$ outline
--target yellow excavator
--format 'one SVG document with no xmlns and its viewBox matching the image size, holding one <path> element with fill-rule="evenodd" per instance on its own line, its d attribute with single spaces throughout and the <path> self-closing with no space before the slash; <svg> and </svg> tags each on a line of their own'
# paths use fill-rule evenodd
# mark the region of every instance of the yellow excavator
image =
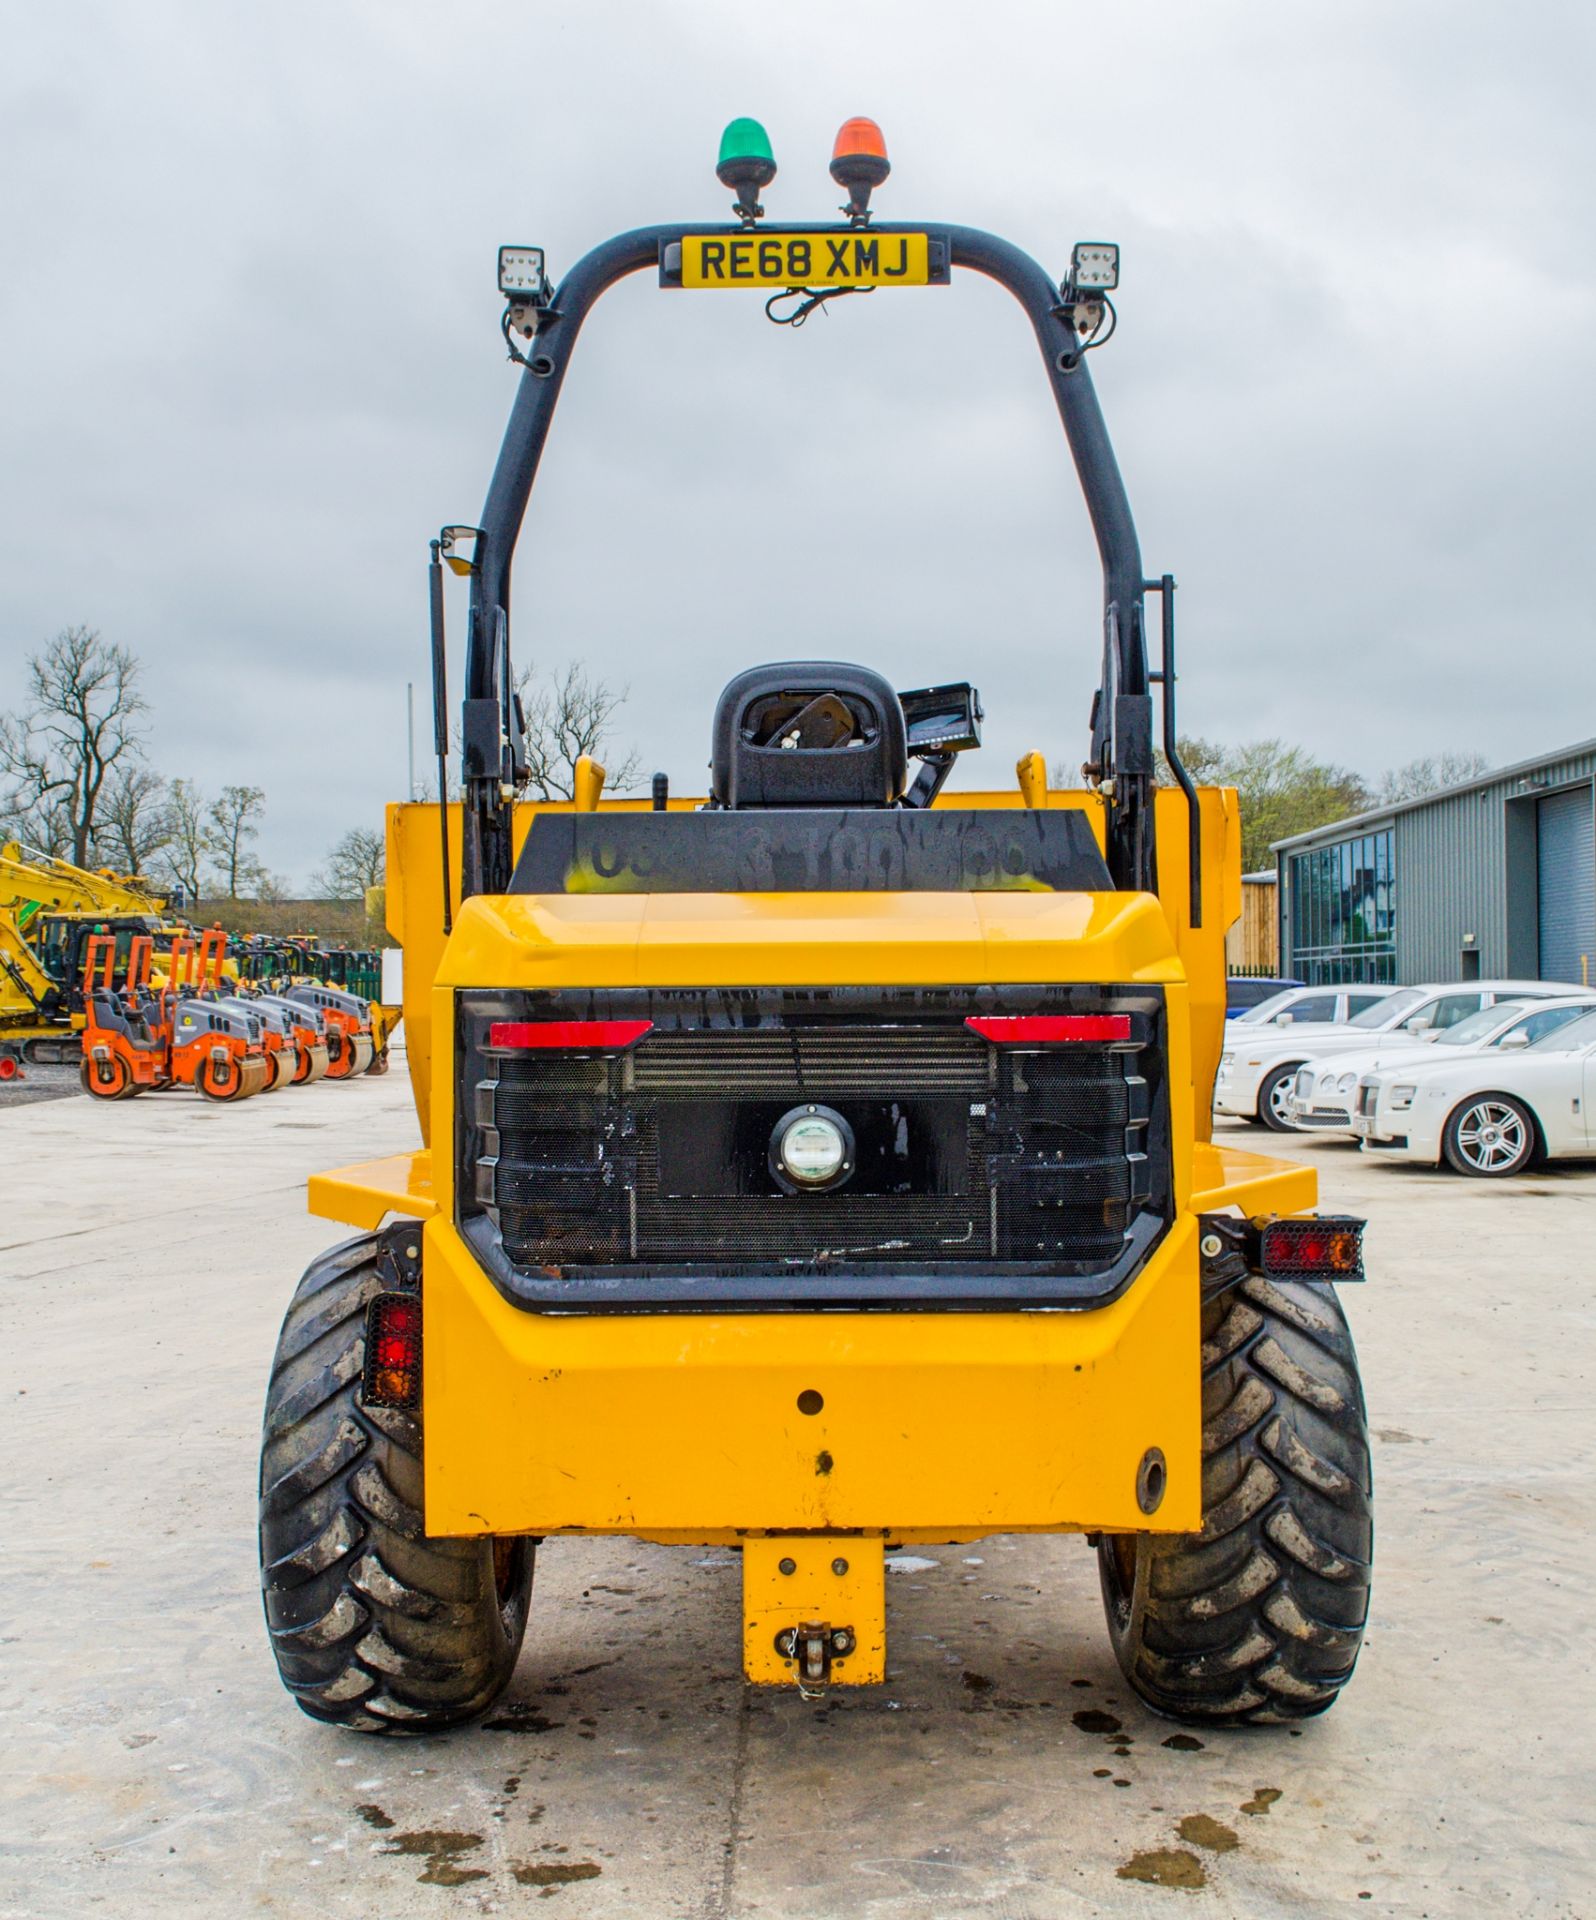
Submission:
<svg viewBox="0 0 1596 1920">
<path fill-rule="evenodd" d="M 13 840 L 0 845 L 0 1057 L 11 1063 L 11 1078 L 21 1062 L 68 1063 L 77 1061 L 82 1018 L 83 961 L 88 940 L 98 932 L 116 938 L 118 966 L 124 970 L 133 937 L 146 933 L 162 943 L 169 896 L 143 878 L 84 868 Z"/>
</svg>

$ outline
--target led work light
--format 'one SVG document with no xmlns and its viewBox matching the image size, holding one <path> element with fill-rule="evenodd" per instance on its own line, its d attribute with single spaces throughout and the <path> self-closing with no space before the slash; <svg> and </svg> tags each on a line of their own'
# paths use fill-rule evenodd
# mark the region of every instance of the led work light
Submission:
<svg viewBox="0 0 1596 1920">
<path fill-rule="evenodd" d="M 779 1184 L 791 1192 L 829 1188 L 853 1169 L 853 1133 L 843 1116 L 826 1107 L 809 1106 L 791 1111 L 776 1123 L 770 1143 L 770 1167 Z"/>
<path fill-rule="evenodd" d="M 544 249 L 532 247 L 501 246 L 498 251 L 498 290 L 509 299 L 520 299 L 531 302 L 545 298 L 548 291 Z"/>
<path fill-rule="evenodd" d="M 531 339 L 537 332 L 541 312 L 549 305 L 551 290 L 547 276 L 544 249 L 537 247 L 501 246 L 498 251 L 498 287 L 508 304 L 503 324 L 507 338 L 511 330 Z"/>
<path fill-rule="evenodd" d="M 1072 255 L 1070 285 L 1078 292 L 1105 292 L 1117 289 L 1119 266 L 1119 246 L 1113 243 L 1083 243 L 1075 244 Z"/>
</svg>

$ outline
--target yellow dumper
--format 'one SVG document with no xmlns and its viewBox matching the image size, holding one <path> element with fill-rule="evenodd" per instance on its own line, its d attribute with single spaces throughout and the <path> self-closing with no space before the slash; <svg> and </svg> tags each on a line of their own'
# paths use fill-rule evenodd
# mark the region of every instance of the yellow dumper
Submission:
<svg viewBox="0 0 1596 1920">
<path fill-rule="evenodd" d="M 887 173 L 878 129 L 850 121 L 832 165 L 850 198 L 840 225 L 768 226 L 756 199 L 775 167 L 755 122 L 732 123 L 717 172 L 738 195 L 732 223 L 644 228 L 600 245 L 553 286 L 537 248 L 502 250 L 505 334 L 523 371 L 480 528 L 448 528 L 433 547 L 434 662 L 441 662 L 442 556 L 470 576 L 461 805 L 390 809 L 387 919 L 405 951 L 405 1019 L 423 1149 L 314 1179 L 311 1208 L 359 1232 L 311 1266 L 289 1308 L 270 1383 L 261 1468 L 263 1587 L 282 1680 L 307 1714 L 369 1732 L 431 1731 L 481 1714 L 508 1682 L 528 1619 L 536 1543 L 553 1534 L 617 1534 L 741 1549 L 745 1676 L 810 1692 L 882 1681 L 888 1660 L 884 1556 L 894 1548 L 1020 1532 L 1080 1532 L 1096 1547 L 1111 1641 L 1133 1687 L 1159 1712 L 1208 1724 L 1297 1719 L 1327 1708 L 1353 1668 L 1367 1612 L 1371 1539 L 1368 1445 L 1355 1357 L 1334 1284 L 1362 1278 L 1360 1221 L 1315 1215 L 1312 1171 L 1213 1144 L 1208 1114 L 1224 1019 L 1224 932 L 1239 910 L 1239 834 L 1233 793 L 1192 788 L 1175 751 L 1172 579 L 1148 579 L 1088 368 L 1118 275 L 1117 249 L 1083 242 L 1061 284 L 1011 244 L 968 227 L 877 224 L 868 201 Z M 968 684 L 899 691 L 866 667 L 820 659 L 752 667 L 705 707 L 712 775 L 704 797 L 605 802 L 601 767 L 580 764 L 574 803 L 529 806 L 509 643 L 510 562 L 561 386 L 586 312 L 620 278 L 647 272 L 666 293 L 755 289 L 778 319 L 850 290 L 938 286 L 973 271 L 1007 289 L 1031 322 L 1103 557 L 1102 660 L 1083 789 L 1049 791 L 1040 754 L 1023 758 L 1012 790 L 945 794 L 948 770 L 980 741 L 981 702 Z M 850 323 L 885 325 L 892 303 L 849 303 Z M 1145 608 L 1158 596 L 1162 642 L 1150 664 Z M 1051 668 L 1009 697 L 1046 704 Z M 1154 756 L 1155 688 L 1169 780 Z"/>
</svg>

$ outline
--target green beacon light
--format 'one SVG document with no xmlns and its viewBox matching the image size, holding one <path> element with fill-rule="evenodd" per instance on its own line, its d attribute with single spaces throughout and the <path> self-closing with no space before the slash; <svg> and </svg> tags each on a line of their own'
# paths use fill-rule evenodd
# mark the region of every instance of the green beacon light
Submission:
<svg viewBox="0 0 1596 1920">
<path fill-rule="evenodd" d="M 745 225 L 751 225 L 765 212 L 757 198 L 759 191 L 775 180 L 777 170 L 768 135 L 760 122 L 743 116 L 730 122 L 723 133 L 716 173 L 721 183 L 735 191 L 738 214 Z"/>
</svg>

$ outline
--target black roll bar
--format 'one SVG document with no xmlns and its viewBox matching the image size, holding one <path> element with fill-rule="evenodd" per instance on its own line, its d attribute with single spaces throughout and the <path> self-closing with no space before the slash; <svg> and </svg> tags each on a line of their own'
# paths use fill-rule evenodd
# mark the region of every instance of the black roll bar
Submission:
<svg viewBox="0 0 1596 1920">
<path fill-rule="evenodd" d="M 871 224 L 874 233 L 928 232 L 947 243 L 949 264 L 983 274 L 1006 288 L 1026 311 L 1038 341 L 1097 539 L 1104 580 L 1105 636 L 1102 687 L 1093 709 L 1091 772 L 1108 801 L 1108 864 L 1118 887 L 1141 890 L 1155 886 L 1154 851 L 1148 819 L 1154 770 L 1141 560 L 1133 516 L 1079 340 L 1046 271 L 1021 249 L 980 229 L 907 222 Z M 508 617 L 513 554 L 556 404 L 583 320 L 603 293 L 627 275 L 661 267 L 666 247 L 689 236 L 739 237 L 741 226 L 653 225 L 620 235 L 596 247 L 575 264 L 541 312 L 484 506 L 472 580 L 463 713 L 465 802 L 462 897 L 507 890 L 513 863 L 510 769 L 519 764 L 521 742 L 505 738 L 506 715 L 514 715 L 499 636 Z M 761 225 L 760 234 L 854 232 L 848 225 Z"/>
</svg>

